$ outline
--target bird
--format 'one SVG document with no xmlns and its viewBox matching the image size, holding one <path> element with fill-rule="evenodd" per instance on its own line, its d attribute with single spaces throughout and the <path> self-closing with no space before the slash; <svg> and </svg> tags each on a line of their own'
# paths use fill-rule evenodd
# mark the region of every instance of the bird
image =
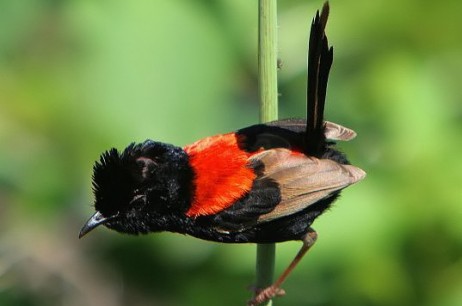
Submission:
<svg viewBox="0 0 462 306">
<path fill-rule="evenodd" d="M 302 247 L 288 267 L 274 283 L 267 288 L 257 289 L 254 297 L 247 305 L 257 305 L 286 292 L 280 286 L 317 239 L 317 232 L 311 227 L 314 220 L 329 208 L 343 189 L 363 179 L 366 174 L 363 170 L 350 164 L 345 154 L 336 148 L 336 141 L 349 141 L 357 135 L 354 131 L 339 124 L 324 120 L 324 110 L 329 73 L 333 60 L 333 48 L 329 46 L 325 31 L 330 5 L 326 2 L 312 20 L 309 38 L 306 119 L 293 118 L 252 125 L 235 131 L 204 138 L 183 147 L 151 140 L 130 144 L 122 151 L 113 148 L 103 153 L 93 167 L 92 185 L 95 212 L 82 228 L 79 234 L 79 239 L 100 225 L 121 233 L 136 235 L 166 231 L 188 235 L 201 239 L 223 243 L 276 243 L 293 240 L 302 242 Z"/>
</svg>

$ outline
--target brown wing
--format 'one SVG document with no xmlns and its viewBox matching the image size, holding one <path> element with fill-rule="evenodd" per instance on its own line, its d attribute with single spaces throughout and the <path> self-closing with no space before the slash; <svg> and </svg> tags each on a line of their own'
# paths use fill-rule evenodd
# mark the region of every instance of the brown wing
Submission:
<svg viewBox="0 0 462 306">
<path fill-rule="evenodd" d="M 264 166 L 263 174 L 259 179 L 269 179 L 276 181 L 281 191 L 281 200 L 271 212 L 262 215 L 257 219 L 257 223 L 266 222 L 299 212 L 318 201 L 330 196 L 334 192 L 342 189 L 364 178 L 366 173 L 359 168 L 349 165 L 343 165 L 331 160 L 325 159 L 319 159 L 299 154 L 294 153 L 286 149 L 273 149 L 255 155 L 251 157 L 252 162 L 261 162 Z"/>
<path fill-rule="evenodd" d="M 356 132 L 350 129 L 338 124 L 332 122 L 326 121 L 325 122 L 325 135 L 327 139 L 334 140 L 348 141 L 356 137 Z"/>
<path fill-rule="evenodd" d="M 324 121 L 325 127 L 325 135 L 326 139 L 337 141 L 347 141 L 351 140 L 357 136 L 356 132 L 339 124 L 328 121 Z M 267 123 L 267 125 L 276 126 L 293 131 L 298 133 L 305 132 L 306 126 L 306 119 L 284 119 Z"/>
</svg>

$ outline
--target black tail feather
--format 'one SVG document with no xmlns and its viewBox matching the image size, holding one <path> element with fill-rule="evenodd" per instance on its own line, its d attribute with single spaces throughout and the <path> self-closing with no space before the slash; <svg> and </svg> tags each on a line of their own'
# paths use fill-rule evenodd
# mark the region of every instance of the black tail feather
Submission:
<svg viewBox="0 0 462 306">
<path fill-rule="evenodd" d="M 306 138 L 306 145 L 305 149 L 307 154 L 315 156 L 322 155 L 325 146 L 324 125 L 323 117 L 326 94 L 329 73 L 333 58 L 333 48 L 328 46 L 328 41 L 325 33 L 325 29 L 329 13 L 329 5 L 326 1 L 319 15 L 319 10 L 312 22 L 309 42 L 308 63 L 307 100 L 307 115 Z"/>
</svg>

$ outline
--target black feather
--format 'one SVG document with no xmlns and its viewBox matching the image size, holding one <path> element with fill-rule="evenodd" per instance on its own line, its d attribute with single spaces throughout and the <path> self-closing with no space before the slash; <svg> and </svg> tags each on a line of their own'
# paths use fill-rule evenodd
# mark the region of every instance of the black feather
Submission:
<svg viewBox="0 0 462 306">
<path fill-rule="evenodd" d="M 315 17 L 312 22 L 309 42 L 308 63 L 307 98 L 307 120 L 305 140 L 306 142 L 304 148 L 306 154 L 317 157 L 321 157 L 326 145 L 325 141 L 324 124 L 323 117 L 326 95 L 329 71 L 333 60 L 333 49 L 328 47 L 328 42 L 325 33 L 325 29 L 329 12 L 329 6 L 327 2 L 323 6 L 321 13 L 317 12 Z"/>
</svg>

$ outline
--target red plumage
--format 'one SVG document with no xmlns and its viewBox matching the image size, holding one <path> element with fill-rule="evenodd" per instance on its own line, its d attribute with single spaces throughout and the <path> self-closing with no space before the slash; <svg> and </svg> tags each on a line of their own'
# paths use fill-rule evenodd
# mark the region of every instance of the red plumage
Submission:
<svg viewBox="0 0 462 306">
<path fill-rule="evenodd" d="M 195 217 L 209 215 L 217 213 L 231 206 L 245 194 L 249 192 L 251 188 L 256 175 L 252 169 L 247 166 L 248 158 L 254 154 L 240 149 L 239 142 L 244 137 L 233 133 L 226 134 L 209 137 L 200 140 L 183 148 L 188 155 L 190 164 L 195 174 L 193 181 L 195 186 L 195 193 L 190 207 L 186 214 L 189 217 Z"/>
</svg>

